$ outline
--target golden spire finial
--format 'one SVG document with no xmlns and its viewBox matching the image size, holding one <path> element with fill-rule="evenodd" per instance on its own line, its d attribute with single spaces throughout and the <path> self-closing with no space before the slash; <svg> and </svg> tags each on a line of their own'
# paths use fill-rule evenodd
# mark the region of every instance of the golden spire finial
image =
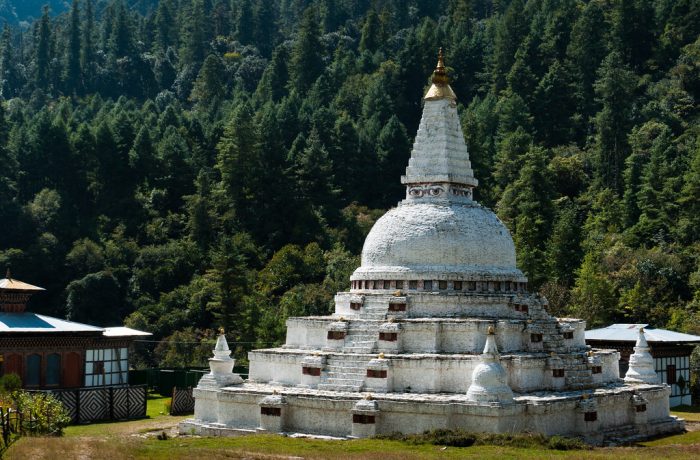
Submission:
<svg viewBox="0 0 700 460">
<path fill-rule="evenodd" d="M 432 83 L 439 85 L 449 85 L 449 79 L 444 63 L 444 59 L 443 50 L 441 46 L 439 49 L 437 66 L 433 73 L 432 78 Z"/>
<path fill-rule="evenodd" d="M 220 335 L 225 335 L 225 331 L 223 327 L 220 327 L 218 331 Z"/>
<path fill-rule="evenodd" d="M 488 327 L 488 335 L 493 335 L 495 334 L 495 330 L 493 326 L 492 325 Z"/>
</svg>

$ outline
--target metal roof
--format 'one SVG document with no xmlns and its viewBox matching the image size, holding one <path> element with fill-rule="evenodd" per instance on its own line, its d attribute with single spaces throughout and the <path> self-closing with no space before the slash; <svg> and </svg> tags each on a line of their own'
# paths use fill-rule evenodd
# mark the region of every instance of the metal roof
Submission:
<svg viewBox="0 0 700 460">
<path fill-rule="evenodd" d="M 129 337 L 148 336 L 152 335 L 151 333 L 137 330 L 126 327 L 110 327 L 104 328 L 33 313 L 26 312 L 18 313 L 10 313 L 0 312 L 0 335 L 4 333 L 50 333 L 93 332 L 101 335 L 105 337 Z"/>
<path fill-rule="evenodd" d="M 16 313 L 10 313 L 0 312 L 0 333 L 7 332 L 14 333 L 37 332 L 45 333 L 48 332 L 102 332 L 103 328 L 70 321 L 43 315 L 28 312 Z"/>
<path fill-rule="evenodd" d="M 131 328 L 125 327 L 108 327 L 104 329 L 103 335 L 106 337 L 129 337 L 146 336 L 150 336 L 153 334 L 148 332 L 137 330 Z"/>
<path fill-rule="evenodd" d="M 648 342 L 656 342 L 677 343 L 681 342 L 690 343 L 700 343 L 700 336 L 676 332 L 663 329 L 659 329 L 651 327 L 647 324 L 614 324 L 604 328 L 596 329 L 585 331 L 585 340 L 610 341 L 615 341 L 636 342 L 638 335 L 639 328 L 644 327 L 645 337 Z"/>
</svg>

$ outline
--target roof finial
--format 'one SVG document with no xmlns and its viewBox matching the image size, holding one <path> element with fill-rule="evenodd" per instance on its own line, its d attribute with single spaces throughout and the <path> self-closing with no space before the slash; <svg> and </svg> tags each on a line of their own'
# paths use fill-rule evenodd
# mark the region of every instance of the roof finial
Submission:
<svg viewBox="0 0 700 460">
<path fill-rule="evenodd" d="M 449 78 L 445 67 L 444 62 L 443 48 L 441 46 L 439 49 L 437 66 L 433 73 L 432 78 L 432 83 L 439 85 L 449 85 Z"/>
<path fill-rule="evenodd" d="M 11 280 L 11 270 L 9 265 L 8 264 L 6 271 L 6 279 Z"/>
</svg>

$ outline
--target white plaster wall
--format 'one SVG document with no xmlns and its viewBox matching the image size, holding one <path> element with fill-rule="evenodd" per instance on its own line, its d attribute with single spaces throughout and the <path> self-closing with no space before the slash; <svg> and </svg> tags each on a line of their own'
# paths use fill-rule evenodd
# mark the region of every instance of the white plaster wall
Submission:
<svg viewBox="0 0 700 460">
<path fill-rule="evenodd" d="M 287 327 L 287 334 L 285 348 L 310 349 L 321 349 L 325 344 L 327 333 L 326 327 L 330 320 L 318 320 L 307 318 L 289 318 L 286 323 Z"/>
<path fill-rule="evenodd" d="M 249 353 L 250 368 L 249 371 L 249 380 L 256 382 L 276 382 L 285 385 L 297 385 L 301 383 L 301 362 L 303 359 L 304 354 L 280 353 L 268 353 L 257 351 L 253 351 Z"/>
<path fill-rule="evenodd" d="M 232 393 L 223 391 L 219 393 L 218 398 L 219 401 L 217 414 L 218 422 L 230 426 L 241 428 L 256 429 L 259 425 L 260 409 L 257 401 L 263 397 L 261 396 L 252 394 L 238 393 Z"/>
</svg>

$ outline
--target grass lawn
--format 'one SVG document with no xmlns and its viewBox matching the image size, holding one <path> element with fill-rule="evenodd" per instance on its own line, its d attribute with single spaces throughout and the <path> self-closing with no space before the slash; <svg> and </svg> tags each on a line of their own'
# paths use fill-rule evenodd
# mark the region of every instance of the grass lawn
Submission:
<svg viewBox="0 0 700 460">
<path fill-rule="evenodd" d="M 311 459 L 362 459 L 391 460 L 476 458 L 483 459 L 583 459 L 587 460 L 604 459 L 673 459 L 700 458 L 700 430 L 645 442 L 635 447 L 598 448 L 568 451 L 549 450 L 542 448 L 524 448 L 489 446 L 476 446 L 461 448 L 430 445 L 412 445 L 404 442 L 378 439 L 333 441 L 291 438 L 263 434 L 233 438 L 173 437 L 177 423 L 184 418 L 165 415 L 166 398 L 153 396 L 148 401 L 148 418 L 140 420 L 67 427 L 63 438 L 22 438 L 9 449 L 6 455 L 7 459 L 56 459 L 65 460 L 81 458 L 106 460 L 115 459 L 155 459 L 170 460 L 200 458 L 215 459 L 247 458 L 252 459 L 302 458 Z M 675 408 L 673 413 L 689 420 L 693 417 L 700 419 L 699 408 Z M 172 435 L 169 439 L 159 440 L 154 435 L 163 431 Z"/>
<path fill-rule="evenodd" d="M 687 406 L 678 406 L 671 409 L 671 414 L 682 418 L 690 422 L 700 422 L 700 406 Z"/>
</svg>

